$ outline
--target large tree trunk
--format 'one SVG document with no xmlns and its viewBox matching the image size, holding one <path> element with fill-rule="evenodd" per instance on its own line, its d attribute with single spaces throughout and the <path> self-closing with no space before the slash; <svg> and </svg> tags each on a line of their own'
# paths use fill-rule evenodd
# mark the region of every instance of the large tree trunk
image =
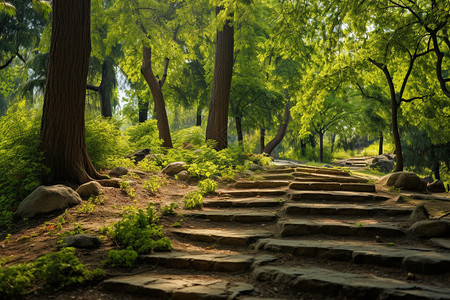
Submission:
<svg viewBox="0 0 450 300">
<path fill-rule="evenodd" d="M 221 31 L 217 31 L 214 76 L 209 108 L 209 113 L 206 131 L 206 140 L 213 140 L 217 142 L 216 146 L 216 150 L 219 150 L 227 148 L 227 136 L 228 116 L 230 92 L 232 78 L 232 74 L 234 53 L 234 31 L 228 20 Z M 216 12 L 218 13 L 221 9 L 217 8 Z"/>
<path fill-rule="evenodd" d="M 159 133 L 159 138 L 163 140 L 163 147 L 169 148 L 173 148 L 170 132 L 164 99 L 162 91 L 162 87 L 165 81 L 167 74 L 168 63 L 169 63 L 168 59 L 165 60 L 164 73 L 161 80 L 158 80 L 154 74 L 152 69 L 151 62 L 152 56 L 151 52 L 151 48 L 147 46 L 143 46 L 143 60 L 142 64 L 141 71 L 151 91 L 154 101 L 155 108 L 157 120 L 157 124 Z"/>
<path fill-rule="evenodd" d="M 383 133 L 384 132 L 380 131 L 379 144 L 379 155 L 382 155 L 383 153 L 383 140 L 384 138 Z"/>
<path fill-rule="evenodd" d="M 242 118 L 238 116 L 235 117 L 236 127 L 237 135 L 239 144 L 242 145 L 243 143 L 242 123 Z"/>
<path fill-rule="evenodd" d="M 284 118 L 283 122 L 279 125 L 278 131 L 276 135 L 266 146 L 263 151 L 263 153 L 265 153 L 268 155 L 270 155 L 278 144 L 281 143 L 281 142 L 285 135 L 287 131 L 287 129 L 290 119 L 290 101 L 288 100 L 285 107 L 285 111 Z"/>
<path fill-rule="evenodd" d="M 202 122 L 202 118 L 200 105 L 199 104 L 197 108 L 196 119 L 196 126 L 201 126 Z"/>
<path fill-rule="evenodd" d="M 265 131 L 266 131 L 265 127 L 261 127 L 260 130 L 260 153 L 263 153 L 265 146 Z"/>
<path fill-rule="evenodd" d="M 102 177 L 95 169 L 89 157 L 86 149 L 84 116 L 87 79 L 90 53 L 90 0 L 75 0 L 71 1 L 59 0 L 53 0 L 52 34 L 46 86 L 41 127 L 42 148 L 46 158 L 45 162 L 50 169 L 50 175 L 47 183 L 62 182 L 70 182 L 80 184 Z"/>
<path fill-rule="evenodd" d="M 102 80 L 99 87 L 99 93 L 101 105 L 101 115 L 104 117 L 112 117 L 112 105 L 111 100 L 115 85 L 115 78 L 114 65 L 112 60 L 107 57 L 104 61 L 102 65 Z"/>
<path fill-rule="evenodd" d="M 324 147 L 323 143 L 324 133 L 325 132 L 321 131 L 319 133 L 318 131 L 319 137 L 319 161 L 322 162 L 323 162 L 323 155 Z"/>
</svg>

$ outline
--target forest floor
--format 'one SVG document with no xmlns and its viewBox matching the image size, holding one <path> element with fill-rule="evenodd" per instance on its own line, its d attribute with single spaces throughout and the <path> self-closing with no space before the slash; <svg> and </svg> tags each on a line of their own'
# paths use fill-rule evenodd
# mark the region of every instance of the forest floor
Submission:
<svg viewBox="0 0 450 300">
<path fill-rule="evenodd" d="M 58 241 L 64 233 L 73 230 L 75 225 L 80 226 L 85 233 L 101 236 L 103 245 L 97 249 L 91 250 L 77 249 L 76 253 L 80 260 L 91 269 L 102 267 L 101 261 L 105 259 L 109 250 L 118 248 L 113 239 L 99 234 L 99 227 L 112 224 L 120 220 L 120 215 L 124 207 L 132 205 L 145 209 L 149 203 L 154 203 L 154 208 L 159 212 L 162 207 L 171 203 L 177 203 L 179 208 L 175 210 L 177 214 L 172 216 L 160 216 L 160 223 L 166 236 L 171 240 L 174 249 L 192 252 L 235 253 L 243 253 L 241 247 L 210 245 L 206 243 L 190 243 L 172 233 L 173 225 L 176 221 L 181 224 L 181 228 L 200 228 L 204 225 L 204 221 L 182 215 L 193 211 L 184 209 L 184 196 L 190 191 L 197 190 L 197 181 L 193 180 L 185 181 L 175 180 L 162 174 L 157 174 L 165 178 L 166 184 L 157 192 L 153 195 L 143 188 L 143 183 L 147 176 L 130 178 L 134 182 L 133 186 L 136 192 L 135 198 L 125 194 L 119 188 L 103 187 L 103 204 L 96 205 L 92 212 L 82 212 L 81 208 L 83 204 L 70 208 L 65 211 L 14 223 L 8 232 L 10 236 L 0 242 L 0 259 L 9 258 L 3 266 L 8 266 L 23 262 L 29 262 L 47 253 L 60 250 Z M 135 295 L 121 295 L 119 298 L 95 285 L 82 286 L 64 290 L 52 295 L 29 295 L 29 299 L 140 299 Z M 401 205 L 412 207 L 423 203 L 429 212 L 431 218 L 436 218 L 450 211 L 450 193 L 432 194 L 448 200 L 418 200 L 408 197 L 407 202 Z M 151 271 L 155 268 L 147 265 L 139 265 L 132 269 L 105 269 L 108 277 L 135 274 Z M 268 297 L 273 296 L 273 286 L 260 284 L 261 294 Z M 404 238 L 401 242 L 415 246 L 422 246 L 423 242 L 413 238 Z M 241 228 L 246 225 L 234 223 L 221 223 L 222 228 Z M 437 275 L 429 277 L 424 281 L 443 280 Z M 224 182 L 219 182 L 219 189 L 226 189 L 229 185 Z M 204 200 L 218 199 L 218 195 L 205 196 Z M 388 273 L 392 270 L 380 268 L 375 272 Z M 296 296 L 287 292 L 283 296 L 288 298 Z M 388 193 L 391 198 L 395 197 L 399 193 Z M 239 275 L 234 275 L 233 280 L 239 280 Z M 243 252 L 252 253 L 252 249 L 248 249 Z M 366 219 L 365 223 L 370 224 L 370 219 Z M 391 205 L 391 200 L 383 205 Z M 286 261 L 293 259 L 286 256 Z M 404 273 L 397 275 L 403 277 Z M 241 280 L 247 281 L 248 277 Z M 379 274 L 388 276 L 390 274 Z"/>
</svg>

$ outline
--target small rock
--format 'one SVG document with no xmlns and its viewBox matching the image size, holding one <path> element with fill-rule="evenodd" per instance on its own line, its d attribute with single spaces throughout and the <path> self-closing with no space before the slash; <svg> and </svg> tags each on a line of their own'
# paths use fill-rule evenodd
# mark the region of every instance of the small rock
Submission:
<svg viewBox="0 0 450 300">
<path fill-rule="evenodd" d="M 114 178 L 110 179 L 105 179 L 96 181 L 102 186 L 105 187 L 111 187 L 118 188 L 120 187 L 120 183 L 122 180 L 118 178 Z"/>
<path fill-rule="evenodd" d="M 173 162 L 169 164 L 161 171 L 165 174 L 172 176 L 179 173 L 179 172 L 183 171 L 186 165 L 186 163 L 184 162 Z"/>
<path fill-rule="evenodd" d="M 445 221 L 437 220 L 424 220 L 413 224 L 409 229 L 412 233 L 420 237 L 425 238 L 440 237 L 445 235 L 448 234 L 449 228 L 448 230 L 449 225 Z"/>
<path fill-rule="evenodd" d="M 190 177 L 187 171 L 185 170 L 184 170 L 180 172 L 175 175 L 179 178 L 178 179 L 185 181 L 187 181 Z"/>
<path fill-rule="evenodd" d="M 408 272 L 407 276 L 407 280 L 416 280 L 417 279 L 414 273 Z"/>
<path fill-rule="evenodd" d="M 136 151 L 131 154 L 126 156 L 126 158 L 130 158 L 134 160 L 135 163 L 137 163 L 145 158 L 150 153 L 150 149 L 146 148 L 145 149 L 141 149 Z"/>
<path fill-rule="evenodd" d="M 328 164 L 325 164 L 321 167 L 326 168 L 332 168 L 332 166 Z"/>
<path fill-rule="evenodd" d="M 428 191 L 432 193 L 445 193 L 446 191 L 444 183 L 440 180 L 436 180 L 431 183 L 430 182 L 427 186 Z"/>
<path fill-rule="evenodd" d="M 404 196 L 402 195 L 398 195 L 400 196 L 396 196 L 394 199 L 395 202 L 401 203 L 405 203 L 407 202 Z"/>
<path fill-rule="evenodd" d="M 80 196 L 84 199 L 101 194 L 102 192 L 101 184 L 95 181 L 91 181 L 80 186 L 76 191 Z"/>
<path fill-rule="evenodd" d="M 65 237 L 64 239 L 64 243 L 63 247 L 69 247 L 82 248 L 91 249 L 98 248 L 101 244 L 101 240 L 96 236 L 85 234 L 77 234 L 77 235 Z"/>
<path fill-rule="evenodd" d="M 426 208 L 423 204 L 419 204 L 421 205 L 416 206 L 412 212 L 408 220 L 409 225 L 410 224 L 413 224 L 420 221 L 427 220 L 429 219 L 429 214 Z"/>
<path fill-rule="evenodd" d="M 183 149 L 189 150 L 194 148 L 194 145 L 190 143 L 186 142 L 183 142 Z"/>
<path fill-rule="evenodd" d="M 128 169 L 121 167 L 114 167 L 109 173 L 110 176 L 115 177 L 120 177 L 125 175 L 128 174 Z"/>
<path fill-rule="evenodd" d="M 17 210 L 14 214 L 14 218 L 29 218 L 42 213 L 46 213 L 67 208 L 76 205 L 80 204 L 82 200 L 79 194 L 69 187 L 62 185 L 54 185 L 52 186 L 40 186 L 24 199 L 20 204 Z"/>
</svg>

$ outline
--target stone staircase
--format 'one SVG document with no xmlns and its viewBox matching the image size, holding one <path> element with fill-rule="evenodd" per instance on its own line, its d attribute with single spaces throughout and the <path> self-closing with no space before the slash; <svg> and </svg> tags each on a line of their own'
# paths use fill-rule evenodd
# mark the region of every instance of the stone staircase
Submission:
<svg viewBox="0 0 450 300">
<path fill-rule="evenodd" d="M 229 188 L 219 191 L 218 195 L 204 199 L 204 208 L 199 211 L 186 211 L 183 218 L 189 220 L 190 227 L 170 229 L 166 232 L 174 242 L 174 251 L 141 256 L 139 260 L 141 265 L 153 266 L 153 270 L 134 275 L 111 278 L 103 282 L 103 288 L 122 294 L 132 294 L 142 298 L 159 299 L 433 299 L 450 299 L 450 251 L 434 247 L 426 240 L 421 240 L 410 235 L 403 226 L 412 212 L 412 208 L 391 204 L 390 198 L 376 192 L 374 187 L 365 180 L 336 169 L 316 168 L 303 165 L 291 165 L 269 169 L 262 175 L 265 179 L 254 181 L 239 181 Z"/>
</svg>

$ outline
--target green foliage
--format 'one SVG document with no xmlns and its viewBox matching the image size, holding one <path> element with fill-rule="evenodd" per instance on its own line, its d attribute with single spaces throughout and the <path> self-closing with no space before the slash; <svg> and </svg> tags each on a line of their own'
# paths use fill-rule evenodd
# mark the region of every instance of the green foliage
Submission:
<svg viewBox="0 0 450 300">
<path fill-rule="evenodd" d="M 191 127 L 179 130 L 173 134 L 173 139 L 175 148 L 176 147 L 181 148 L 183 147 L 183 143 L 188 143 L 193 145 L 197 148 L 203 146 L 205 146 L 205 130 L 203 129 L 199 126 L 195 126 Z"/>
<path fill-rule="evenodd" d="M 89 155 L 93 163 L 96 168 L 110 168 L 119 166 L 120 165 L 110 163 L 117 159 L 119 160 L 127 154 L 130 150 L 128 146 L 128 139 L 120 129 L 120 123 L 113 119 L 109 118 L 98 117 L 94 119 L 86 121 L 85 125 L 86 131 L 85 135 L 86 137 L 86 144 Z"/>
<path fill-rule="evenodd" d="M 138 254 L 149 253 L 153 251 L 162 251 L 171 249 L 171 245 L 170 240 L 164 237 L 163 235 L 161 226 L 156 223 L 157 221 L 156 213 L 151 204 L 150 203 L 146 210 L 146 211 L 132 207 L 124 213 L 121 220 L 114 225 L 113 237 L 119 245 L 130 250 L 135 250 Z"/>
<path fill-rule="evenodd" d="M 218 166 L 212 162 L 208 161 L 203 162 L 202 160 L 202 162 L 190 164 L 187 170 L 190 176 L 191 176 L 195 178 L 208 178 L 219 173 L 219 166 Z"/>
<path fill-rule="evenodd" d="M 128 250 L 122 249 L 124 250 L 111 250 L 109 251 L 106 259 L 102 261 L 102 264 L 108 267 L 115 268 L 132 268 L 135 264 L 136 260 L 138 256 L 137 252 L 133 250 Z"/>
<path fill-rule="evenodd" d="M 141 170 L 146 172 L 155 173 L 161 170 L 161 167 L 157 165 L 156 161 L 151 159 L 145 158 L 144 159 L 138 162 L 137 167 Z"/>
<path fill-rule="evenodd" d="M 75 248 L 69 247 L 63 249 L 59 252 L 47 254 L 28 264 L 17 264 L 17 265 L 0 269 L 0 298 L 4 299 L 17 298 L 26 294 L 33 287 L 37 285 L 39 289 L 47 292 L 54 291 L 73 285 L 82 283 L 88 281 L 99 279 L 104 277 L 104 272 L 99 269 L 91 271 L 83 264 L 81 263 L 75 255 Z"/>
<path fill-rule="evenodd" d="M 0 118 L 0 227 L 9 226 L 12 215 L 12 210 L 17 207 L 20 202 L 42 183 L 42 179 L 47 175 L 49 170 L 43 163 L 44 157 L 42 153 L 39 149 L 40 143 L 40 114 L 34 110 L 27 111 L 24 109 L 25 103 L 21 102 L 9 108 L 7 115 Z"/>
<path fill-rule="evenodd" d="M 203 204 L 203 197 L 201 192 L 197 191 L 192 191 L 185 195 L 184 200 L 185 208 L 188 209 L 200 209 Z"/>
<path fill-rule="evenodd" d="M 89 201 L 88 201 L 82 205 L 83 206 L 76 210 L 78 211 L 76 212 L 86 214 L 93 212 L 96 205 Z"/>
<path fill-rule="evenodd" d="M 214 194 L 216 189 L 218 185 L 216 181 L 209 179 L 204 179 L 199 182 L 198 187 L 202 195 L 209 194 Z"/>
<path fill-rule="evenodd" d="M 149 177 L 149 179 L 144 182 L 143 188 L 153 194 L 155 194 L 161 187 L 163 182 L 161 178 L 162 177 L 160 177 L 156 175 L 153 175 Z"/>
<path fill-rule="evenodd" d="M 132 198 L 136 197 L 135 196 L 135 190 L 132 186 L 131 188 L 130 182 L 124 180 L 120 182 L 120 190 L 126 195 L 130 196 Z"/>
<path fill-rule="evenodd" d="M 168 205 L 162 207 L 161 209 L 161 213 L 164 215 L 172 215 L 176 214 L 174 210 L 178 208 L 178 204 L 173 202 Z"/>
<path fill-rule="evenodd" d="M 159 135 L 157 125 L 157 121 L 150 119 L 135 126 L 130 127 L 126 130 L 126 134 L 129 136 L 129 140 L 132 148 L 136 150 L 138 149 L 149 148 L 151 153 L 159 153 L 162 141 L 159 139 Z"/>
<path fill-rule="evenodd" d="M 264 153 L 265 154 L 253 154 L 249 155 L 249 158 L 253 163 L 258 164 L 263 166 L 270 165 L 272 162 L 272 158 L 268 156 Z"/>
</svg>

